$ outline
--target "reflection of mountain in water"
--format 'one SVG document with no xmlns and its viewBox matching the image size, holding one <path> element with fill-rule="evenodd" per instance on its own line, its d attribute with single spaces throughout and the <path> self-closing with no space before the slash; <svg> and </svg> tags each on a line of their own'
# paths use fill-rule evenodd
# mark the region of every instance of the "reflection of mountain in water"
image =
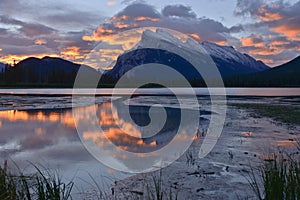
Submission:
<svg viewBox="0 0 300 200">
<path fill-rule="evenodd" d="M 143 128 L 141 128 L 141 135 L 142 139 L 145 144 L 157 144 L 153 150 L 153 147 L 147 150 L 147 148 L 140 148 L 141 152 L 145 152 L 152 151 L 156 149 L 159 149 L 168 144 L 173 138 L 177 134 L 180 123 L 181 117 L 181 110 L 177 108 L 171 108 L 165 107 L 165 108 L 145 106 L 129 106 L 130 117 L 131 117 L 133 122 L 137 125 L 141 127 L 145 127 L 151 125 L 150 131 L 152 130 L 155 132 L 149 132 L 147 129 L 143 131 Z M 125 114 L 124 106 L 123 106 L 117 102 L 113 104 L 117 107 L 118 112 L 118 116 L 126 122 L 131 121 Z M 165 109 L 166 114 L 165 119 L 166 120 L 164 124 L 160 124 L 159 122 L 164 122 L 161 115 L 162 109 Z M 152 120 L 149 115 L 150 107 L 152 110 Z M 158 122 L 153 122 L 155 119 L 160 121 Z"/>
<path fill-rule="evenodd" d="M 110 102 L 99 105 L 97 114 L 99 118 L 99 123 L 101 127 L 104 131 L 105 136 L 112 142 L 117 146 L 123 149 L 131 152 L 135 152 L 144 153 L 153 151 L 159 149 L 167 144 L 171 141 L 178 131 L 179 126 L 181 117 L 180 110 L 175 108 L 165 108 L 167 114 L 167 118 L 166 123 L 162 125 L 162 128 L 160 128 L 161 124 L 153 124 L 152 130 L 159 130 L 156 134 L 148 130 L 148 131 L 142 128 L 137 127 L 139 126 L 143 127 L 148 126 L 151 120 L 149 116 L 149 112 L 150 106 L 129 106 L 130 116 L 126 116 L 126 108 L 121 101 L 116 101 L 111 105 Z M 160 118 L 161 110 L 157 108 L 152 108 L 153 118 Z M 113 106 L 115 111 L 111 112 L 111 106 Z M 152 134 L 154 136 L 147 137 Z"/>
</svg>

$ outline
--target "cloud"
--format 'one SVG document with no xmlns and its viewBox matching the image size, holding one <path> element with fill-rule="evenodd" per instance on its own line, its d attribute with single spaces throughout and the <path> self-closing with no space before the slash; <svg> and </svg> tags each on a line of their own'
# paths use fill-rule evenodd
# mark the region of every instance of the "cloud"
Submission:
<svg viewBox="0 0 300 200">
<path fill-rule="evenodd" d="M 109 6 L 113 6 L 117 4 L 117 2 L 115 1 L 111 1 L 107 2 L 108 7 Z"/>
<path fill-rule="evenodd" d="M 239 24 L 240 25 L 237 25 L 230 27 L 229 31 L 232 33 L 238 33 L 244 31 L 244 27 L 243 26 Z"/>
<path fill-rule="evenodd" d="M 238 32 L 242 30 L 242 26 L 238 26 L 230 28 L 226 27 L 221 23 L 211 19 L 203 18 L 197 18 L 195 14 L 190 7 L 179 5 L 171 5 L 167 6 L 160 12 L 156 10 L 153 6 L 143 3 L 134 3 L 129 5 L 121 11 L 99 26 L 97 28 L 92 35 L 87 35 L 83 37 L 83 40 L 90 41 L 99 41 L 108 40 L 116 34 L 135 28 L 148 27 L 160 27 L 167 28 L 187 34 L 200 42 L 206 40 L 218 43 L 226 44 L 228 35 L 232 32 Z"/>
<path fill-rule="evenodd" d="M 47 44 L 47 41 L 44 39 L 38 39 L 33 42 L 37 45 L 43 45 Z"/>
<path fill-rule="evenodd" d="M 50 25 L 53 27 L 57 27 L 58 29 L 67 30 L 75 30 L 73 29 L 86 30 L 91 29 L 98 25 L 100 22 L 104 20 L 104 19 L 105 18 L 90 12 L 69 10 L 64 10 L 63 12 L 53 13 L 43 16 L 40 17 L 40 21 L 41 19 L 45 24 Z"/>
<path fill-rule="evenodd" d="M 249 15 L 256 19 L 258 23 L 257 26 L 265 26 L 269 27 L 270 31 L 286 36 L 293 40 L 300 40 L 300 16 L 299 12 L 300 8 L 300 1 L 292 5 L 288 4 L 283 1 L 279 0 L 268 4 L 261 0 L 257 1 L 243 0 L 238 0 L 237 8 L 236 13 L 238 15 Z"/>
<path fill-rule="evenodd" d="M 267 64 L 275 66 L 292 59 L 299 55 L 300 49 L 300 41 L 292 41 L 288 38 L 284 36 L 279 36 L 275 37 L 271 35 L 262 35 L 252 34 L 247 37 L 241 38 L 241 50 L 246 52 L 258 59 L 260 59 L 267 63 Z"/>
<path fill-rule="evenodd" d="M 87 33 L 86 31 L 78 32 L 73 32 L 61 33 L 54 29 L 44 25 L 36 23 L 31 23 L 12 18 L 8 16 L 2 15 L 0 18 L 0 24 L 3 24 L 8 27 L 13 27 L 9 29 L 0 29 L 1 35 L 0 33 L 1 53 L 1 62 L 13 63 L 14 60 L 19 61 L 27 57 L 41 57 L 46 55 L 66 58 L 76 62 L 80 62 L 84 59 L 84 55 L 91 50 L 91 46 L 87 42 L 82 40 L 82 36 Z M 77 56 L 70 56 L 71 52 L 66 52 L 68 46 L 71 47 L 77 47 L 78 49 Z"/>
<path fill-rule="evenodd" d="M 20 32 L 29 37 L 34 37 L 44 35 L 49 35 L 55 32 L 55 30 L 49 27 L 39 24 L 25 24 L 19 29 L 20 31 Z"/>
<path fill-rule="evenodd" d="M 54 30 L 54 29 L 44 25 L 36 23 L 29 23 L 19 20 L 2 15 L 1 17 L 0 15 L 0 23 L 7 25 L 12 25 L 21 26 L 18 29 L 20 33 L 21 34 L 30 37 L 32 37 L 44 35 L 49 35 L 55 32 L 57 30 Z"/>
<path fill-rule="evenodd" d="M 248 0 L 238 0 L 235 14 L 238 16 L 251 16 L 255 23 L 244 24 L 245 32 L 253 33 L 247 37 L 241 38 L 242 50 L 257 58 L 261 59 L 273 66 L 280 65 L 282 61 L 286 61 L 300 54 L 300 12 L 299 14 L 300 6 L 300 0 L 294 4 L 285 3 L 287 2 L 280 0 L 270 1 L 268 2 L 260 0 L 256 1 Z"/>
<path fill-rule="evenodd" d="M 196 14 L 192 11 L 191 7 L 182 5 L 168 5 L 162 10 L 162 14 L 167 17 L 177 17 L 192 18 L 196 18 Z"/>
<path fill-rule="evenodd" d="M 260 47 L 264 46 L 264 42 L 262 37 L 258 35 L 254 34 L 251 34 L 250 36 L 243 38 L 241 38 L 241 42 L 244 48 L 245 47 L 253 46 L 256 47 Z"/>
<path fill-rule="evenodd" d="M 0 28 L 0 34 L 3 35 L 8 33 L 8 29 L 2 28 Z"/>
<path fill-rule="evenodd" d="M 147 4 L 141 3 L 135 3 L 128 6 L 123 10 L 116 15 L 116 17 L 120 17 L 125 16 L 133 18 L 140 17 L 156 18 L 160 18 L 161 16 L 159 12 L 155 10 L 156 9 L 152 6 Z"/>
</svg>

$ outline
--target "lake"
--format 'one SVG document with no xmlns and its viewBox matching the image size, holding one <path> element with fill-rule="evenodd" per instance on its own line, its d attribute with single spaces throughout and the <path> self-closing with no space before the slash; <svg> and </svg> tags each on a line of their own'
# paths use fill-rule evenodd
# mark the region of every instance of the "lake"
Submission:
<svg viewBox="0 0 300 200">
<path fill-rule="evenodd" d="M 93 178 L 98 184 L 108 186 L 116 180 L 122 179 L 133 174 L 117 171 L 100 163 L 98 158 L 89 154 L 92 150 L 86 147 L 85 141 L 97 143 L 98 147 L 111 150 L 106 141 L 87 122 L 93 121 L 90 114 L 95 110 L 97 119 L 93 122 L 104 127 L 104 136 L 124 151 L 143 153 L 151 152 L 161 148 L 171 142 L 176 137 L 182 109 L 193 116 L 195 112 L 200 115 L 199 126 L 206 127 L 209 122 L 211 103 L 207 89 L 196 89 L 198 103 L 189 97 L 190 89 L 176 88 L 178 94 L 185 95 L 180 101 L 185 107 L 179 105 L 178 99 L 170 95 L 166 89 L 144 89 L 137 92 L 140 96 L 133 98 L 128 104 L 128 99 L 122 96 L 133 91 L 129 89 L 118 90 L 115 97 L 103 96 L 109 94 L 112 89 L 96 90 L 95 104 L 85 103 L 88 97 L 82 96 L 72 111 L 72 89 L 0 89 L 1 96 L 0 101 L 0 153 L 2 162 L 7 159 L 12 166 L 16 163 L 21 169 L 29 172 L 33 169 L 32 164 L 41 165 L 46 168 L 58 170 L 65 180 L 73 179 L 78 188 L 74 189 L 74 193 L 96 189 L 93 185 Z M 280 104 L 293 104 L 299 106 L 299 98 L 294 96 L 300 96 L 300 88 L 231 88 L 226 90 L 229 103 L 238 101 Z M 167 120 L 161 127 L 158 121 L 157 126 L 161 128 L 157 135 L 148 135 L 144 139 L 142 131 L 137 129 L 134 123 L 144 126 L 150 123 L 149 113 L 155 118 L 159 118 L 160 112 L 158 104 L 164 107 Z M 144 166 L 134 166 L 130 159 L 121 152 L 117 151 L 110 156 L 119 162 L 117 166 L 131 168 Z M 181 132 L 185 134 L 180 140 L 188 141 L 195 136 L 192 127 L 193 119 L 189 119 L 190 123 L 186 123 Z M 132 122 L 126 117 L 124 109 L 129 103 Z M 125 128 L 131 132 L 131 137 L 119 129 L 120 124 Z M 213 95 L 220 95 L 220 89 L 214 88 Z M 85 90 L 84 94 L 91 94 L 94 90 Z M 80 119 L 75 119 L 74 110 Z M 82 134 L 77 134 L 79 125 Z M 154 104 L 158 110 L 150 109 Z M 150 96 L 154 94 L 159 96 Z"/>
<path fill-rule="evenodd" d="M 136 95 L 168 95 L 172 94 L 170 90 L 163 88 L 156 88 L 152 89 L 148 88 L 138 90 L 129 88 L 125 88 L 123 89 L 78 89 L 75 90 L 71 89 L 0 89 L 0 94 L 30 95 L 71 95 L 77 92 L 81 94 L 111 95 L 113 92 L 117 95 L 126 95 L 132 93 L 134 90 Z M 230 96 L 230 95 L 237 96 L 300 96 L 300 88 L 226 88 L 225 93 Z M 216 95 L 224 94 L 224 88 L 210 88 L 209 90 L 206 88 L 173 88 L 176 94 L 187 95 L 195 93 L 198 95 L 209 95 L 210 93 Z"/>
</svg>

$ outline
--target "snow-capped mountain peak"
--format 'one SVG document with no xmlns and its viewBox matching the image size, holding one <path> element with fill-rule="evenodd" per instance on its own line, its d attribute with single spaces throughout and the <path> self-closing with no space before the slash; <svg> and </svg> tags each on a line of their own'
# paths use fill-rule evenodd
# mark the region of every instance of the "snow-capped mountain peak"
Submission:
<svg viewBox="0 0 300 200">
<path fill-rule="evenodd" d="M 256 60 L 247 54 L 243 54 L 239 52 L 231 46 L 222 46 L 209 42 L 204 42 L 201 44 L 192 39 L 187 37 L 183 39 L 176 37 L 169 33 L 161 29 L 157 29 L 156 31 L 146 30 L 142 33 L 141 40 L 133 49 L 119 56 L 118 60 L 114 68 L 110 71 L 108 71 L 108 74 L 114 74 L 119 77 L 120 77 L 134 66 L 125 64 L 125 59 L 130 60 L 129 63 L 136 63 L 137 60 L 142 63 L 149 62 L 152 60 L 147 57 L 148 54 L 153 56 L 153 49 L 162 50 L 168 50 L 173 54 L 172 49 L 176 48 L 177 52 L 181 52 L 186 55 L 195 56 L 200 55 L 204 53 L 210 55 L 212 59 L 215 63 L 223 77 L 228 76 L 239 74 L 244 74 L 257 72 L 262 71 L 270 68 L 262 62 Z M 155 62 L 166 58 L 160 57 L 154 58 Z M 149 49 L 148 53 L 146 50 L 138 51 L 144 49 Z M 143 62 L 139 60 L 147 59 Z"/>
</svg>

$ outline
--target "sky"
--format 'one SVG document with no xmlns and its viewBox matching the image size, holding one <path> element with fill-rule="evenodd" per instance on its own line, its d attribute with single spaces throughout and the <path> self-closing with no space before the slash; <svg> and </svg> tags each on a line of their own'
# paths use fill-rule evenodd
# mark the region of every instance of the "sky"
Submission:
<svg viewBox="0 0 300 200">
<path fill-rule="evenodd" d="M 112 39 L 115 35 L 134 28 L 147 27 L 162 27 L 178 31 L 191 37 L 199 42 L 208 41 L 223 45 L 232 46 L 240 52 L 249 54 L 257 60 L 261 60 L 270 66 L 276 66 L 286 62 L 300 55 L 300 1 L 296 0 L 201 0 L 171 0 L 167 1 L 155 0 L 90 0 L 86 1 L 76 0 L 50 0 L 0 0 L 0 62 L 10 63 L 17 62 L 28 57 L 37 57 L 52 56 L 59 57 L 80 63 L 99 42 Z M 105 54 L 113 54 L 117 53 L 112 51 Z"/>
</svg>

